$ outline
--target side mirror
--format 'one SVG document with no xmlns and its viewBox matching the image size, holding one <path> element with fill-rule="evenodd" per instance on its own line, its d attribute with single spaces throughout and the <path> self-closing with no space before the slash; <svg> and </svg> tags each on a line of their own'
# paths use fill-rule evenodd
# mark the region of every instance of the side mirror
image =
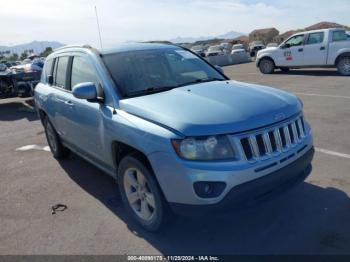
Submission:
<svg viewBox="0 0 350 262">
<path fill-rule="evenodd" d="M 281 47 L 282 49 L 289 48 L 290 48 L 290 44 L 285 43 L 285 45 L 284 43 Z"/>
<path fill-rule="evenodd" d="M 224 70 L 219 66 L 217 65 L 213 66 L 221 73 L 224 74 Z"/>
<path fill-rule="evenodd" d="M 52 75 L 48 75 L 48 79 L 47 80 L 49 85 L 53 85 L 53 76 Z"/>
<path fill-rule="evenodd" d="M 101 102 L 101 98 L 98 98 L 97 91 L 97 89 L 94 83 L 90 82 L 84 82 L 86 83 L 81 83 L 74 86 L 72 90 L 72 92 L 73 96 L 79 99 L 84 99 L 89 101 L 90 102 Z"/>
</svg>

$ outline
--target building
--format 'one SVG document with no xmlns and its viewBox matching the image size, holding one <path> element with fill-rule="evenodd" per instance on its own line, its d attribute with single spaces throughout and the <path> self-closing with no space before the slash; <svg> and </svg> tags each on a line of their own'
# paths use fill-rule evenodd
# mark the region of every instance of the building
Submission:
<svg viewBox="0 0 350 262">
<path fill-rule="evenodd" d="M 274 37 L 273 40 L 273 42 L 277 43 L 281 43 L 287 39 L 292 35 L 296 33 L 298 31 L 294 30 L 289 30 L 291 31 L 288 31 L 284 33 Z"/>
<path fill-rule="evenodd" d="M 257 29 L 253 31 L 249 34 L 249 42 L 256 41 L 262 41 L 265 45 L 273 41 L 273 38 L 279 35 L 279 31 L 275 28 L 266 28 L 264 29 Z"/>
</svg>

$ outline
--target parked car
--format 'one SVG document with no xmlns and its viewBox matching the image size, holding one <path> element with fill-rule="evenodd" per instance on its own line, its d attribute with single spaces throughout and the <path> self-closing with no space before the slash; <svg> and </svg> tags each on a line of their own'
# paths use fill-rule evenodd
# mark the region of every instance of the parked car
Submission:
<svg viewBox="0 0 350 262">
<path fill-rule="evenodd" d="M 117 179 L 123 202 L 132 218 L 149 231 L 156 231 L 165 225 L 171 209 L 176 213 L 187 214 L 196 212 L 205 213 L 227 208 L 231 209 L 238 205 L 254 203 L 260 197 L 280 192 L 302 181 L 309 175 L 314 152 L 311 130 L 303 114 L 303 103 L 294 95 L 278 89 L 229 80 L 222 72 L 201 58 L 178 46 L 159 44 L 142 43 L 119 45 L 113 49 L 99 51 L 87 46 L 70 46 L 58 49 L 47 58 L 40 82 L 35 90 L 35 102 L 38 114 L 44 126 L 49 146 L 54 157 L 61 158 L 73 151 Z"/>
<path fill-rule="evenodd" d="M 257 56 L 256 63 L 262 73 L 266 74 L 273 73 L 276 68 L 286 71 L 292 68 L 321 67 L 336 67 L 341 75 L 350 75 L 350 42 L 344 29 L 330 29 L 316 30 L 296 33 L 289 38 L 278 47 L 259 51 Z"/>
<path fill-rule="evenodd" d="M 236 44 L 232 46 L 232 50 L 231 53 L 232 55 L 237 54 L 241 54 L 239 55 L 244 54 L 245 56 L 246 52 L 245 48 L 243 44 Z"/>
<path fill-rule="evenodd" d="M 206 54 L 206 56 L 214 56 L 223 55 L 225 54 L 221 46 L 219 45 L 213 45 L 215 46 L 210 46 L 207 51 Z"/>
<path fill-rule="evenodd" d="M 220 44 L 221 47 L 225 55 L 226 54 L 230 54 L 231 52 L 232 46 L 234 46 L 230 43 L 224 42 Z"/>
<path fill-rule="evenodd" d="M 0 70 L 0 97 L 4 98 L 16 96 L 32 96 L 35 88 L 40 79 L 42 68 L 44 64 L 43 60 L 38 59 L 34 59 L 33 61 L 29 59 L 30 63 L 24 64 L 8 67 L 5 64 L 5 70 Z"/>
<path fill-rule="evenodd" d="M 196 45 L 192 47 L 191 50 L 193 52 L 203 57 L 205 57 L 205 47 L 201 45 Z"/>
<path fill-rule="evenodd" d="M 258 51 L 264 49 L 265 47 L 265 45 L 260 41 L 254 41 L 249 44 L 248 52 L 249 51 L 251 57 L 255 57 Z"/>
</svg>

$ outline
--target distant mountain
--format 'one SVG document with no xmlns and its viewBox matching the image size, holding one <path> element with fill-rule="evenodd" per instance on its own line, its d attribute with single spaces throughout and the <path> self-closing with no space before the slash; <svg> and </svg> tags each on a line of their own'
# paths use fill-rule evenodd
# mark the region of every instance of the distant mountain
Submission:
<svg viewBox="0 0 350 262">
<path fill-rule="evenodd" d="M 34 41 L 29 43 L 11 46 L 0 46 L 0 51 L 8 51 L 8 50 L 12 53 L 16 53 L 19 55 L 26 50 L 34 50 L 34 53 L 39 54 L 43 51 L 44 51 L 46 47 L 51 47 L 54 49 L 63 46 L 63 44 L 59 42 L 55 41 Z"/>
<path fill-rule="evenodd" d="M 180 37 L 180 36 L 173 39 L 171 39 L 168 41 L 175 43 L 193 43 L 197 41 L 201 41 L 213 39 L 233 39 L 246 34 L 238 32 L 232 31 L 223 34 L 215 36 L 209 36 L 191 37 Z"/>
</svg>

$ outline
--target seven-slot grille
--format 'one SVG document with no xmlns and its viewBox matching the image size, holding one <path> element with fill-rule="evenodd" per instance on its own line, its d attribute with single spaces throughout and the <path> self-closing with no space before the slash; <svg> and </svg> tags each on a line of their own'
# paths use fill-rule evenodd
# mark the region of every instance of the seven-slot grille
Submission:
<svg viewBox="0 0 350 262">
<path fill-rule="evenodd" d="M 245 136 L 240 138 L 240 143 L 242 147 L 244 155 L 247 160 L 257 160 L 261 158 L 267 157 L 276 152 L 280 152 L 286 150 L 290 147 L 300 143 L 305 135 L 305 127 L 304 120 L 302 116 L 298 117 L 298 118 L 275 127 L 263 130 L 259 132 L 252 134 L 248 134 Z"/>
</svg>

